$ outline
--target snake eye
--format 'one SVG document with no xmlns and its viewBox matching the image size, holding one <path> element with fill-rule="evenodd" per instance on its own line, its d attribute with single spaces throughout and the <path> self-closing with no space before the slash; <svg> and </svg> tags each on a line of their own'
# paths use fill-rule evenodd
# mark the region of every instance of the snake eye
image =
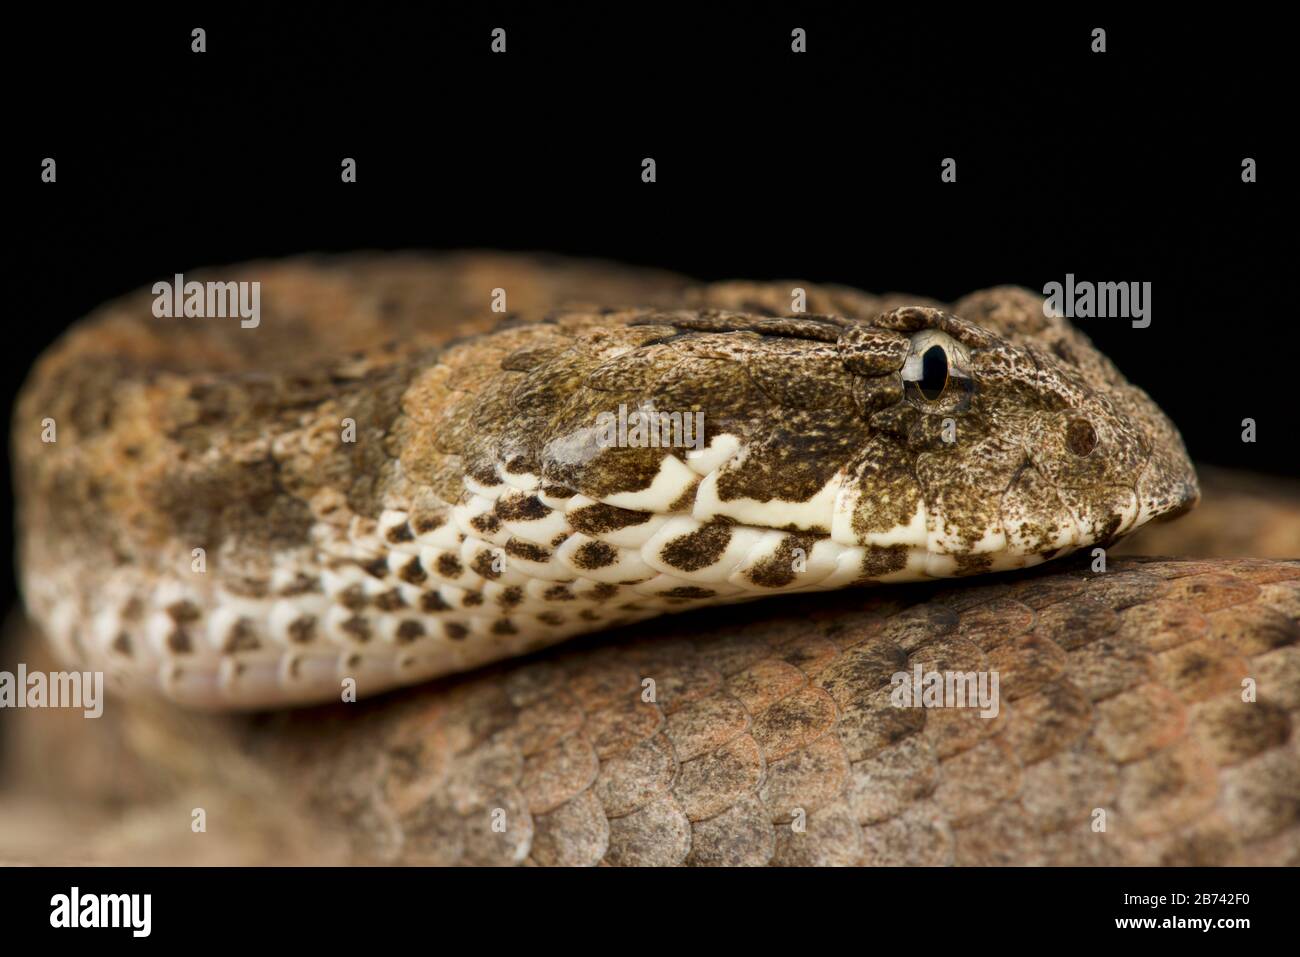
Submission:
<svg viewBox="0 0 1300 957">
<path fill-rule="evenodd" d="M 1098 441 L 1095 429 L 1086 419 L 1073 419 L 1067 427 L 1065 438 L 1065 444 L 1068 450 L 1077 456 L 1084 457 L 1090 454 L 1095 448 Z"/>
<path fill-rule="evenodd" d="M 902 380 L 916 401 L 938 408 L 950 406 L 957 411 L 969 397 L 972 387 L 968 370 L 969 357 L 965 347 L 940 330 L 930 329 L 919 332 L 912 337 L 911 348 L 902 368 Z"/>
<path fill-rule="evenodd" d="M 928 400 L 932 401 L 938 399 L 942 394 L 948 379 L 948 362 L 946 352 L 939 345 L 933 345 L 925 352 L 922 358 L 922 375 L 917 381 L 917 386 L 922 395 Z"/>
</svg>

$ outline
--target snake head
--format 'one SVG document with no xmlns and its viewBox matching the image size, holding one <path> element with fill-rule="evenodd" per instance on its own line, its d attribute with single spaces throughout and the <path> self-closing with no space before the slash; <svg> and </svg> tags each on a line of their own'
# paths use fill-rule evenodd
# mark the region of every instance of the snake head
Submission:
<svg viewBox="0 0 1300 957">
<path fill-rule="evenodd" d="M 1106 545 L 1156 517 L 1177 515 L 1195 505 L 1199 495 L 1195 473 L 1176 429 L 1143 391 L 1132 384 L 1067 321 L 1044 311 L 1041 299 L 1019 289 L 994 289 L 965 298 L 949 312 L 920 306 L 895 309 L 845 331 L 839 340 L 848 367 L 857 374 L 871 433 L 857 461 L 850 466 L 840 534 L 862 545 L 925 545 L 930 571 L 961 573 L 1032 564 L 1084 546 Z"/>
<path fill-rule="evenodd" d="M 534 335 L 569 336 L 567 349 L 525 349 L 502 362 L 519 376 L 502 408 L 461 416 L 479 425 L 461 458 L 479 490 L 536 479 L 549 491 L 539 501 L 586 524 L 586 503 L 595 503 L 654 535 L 619 534 L 610 546 L 637 550 L 643 563 L 676 581 L 725 581 L 734 588 L 828 588 L 859 581 L 904 581 L 1025 567 L 1091 544 L 1107 544 L 1153 518 L 1188 508 L 1197 498 L 1196 478 L 1177 433 L 1157 407 L 1063 319 L 1046 314 L 1042 300 L 1022 290 L 997 289 L 971 295 L 947 310 L 922 306 L 778 316 L 745 301 L 700 309 L 634 312 L 612 323 L 607 317 L 558 317 L 556 329 Z M 615 570 L 630 582 L 635 561 Z M 638 436 L 645 413 L 657 424 Z"/>
</svg>

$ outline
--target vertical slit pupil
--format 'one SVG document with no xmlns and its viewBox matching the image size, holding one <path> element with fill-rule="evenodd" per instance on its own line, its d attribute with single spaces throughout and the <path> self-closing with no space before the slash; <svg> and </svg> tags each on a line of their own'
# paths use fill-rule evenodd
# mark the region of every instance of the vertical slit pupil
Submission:
<svg viewBox="0 0 1300 957">
<path fill-rule="evenodd" d="M 917 384 L 923 396 L 928 400 L 935 400 L 942 394 L 948 378 L 948 363 L 946 353 L 940 346 L 933 346 L 924 353 L 922 360 L 922 376 Z"/>
</svg>

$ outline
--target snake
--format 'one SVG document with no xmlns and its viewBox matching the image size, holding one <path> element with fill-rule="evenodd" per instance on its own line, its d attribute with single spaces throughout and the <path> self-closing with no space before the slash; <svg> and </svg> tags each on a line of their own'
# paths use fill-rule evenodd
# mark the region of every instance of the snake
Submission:
<svg viewBox="0 0 1300 957">
<path fill-rule="evenodd" d="M 106 305 L 73 327 L 37 362 L 14 407 L 21 585 L 27 610 L 61 660 L 105 672 L 115 693 L 172 727 L 205 728 L 193 745 L 232 737 L 268 766 L 317 782 L 313 813 L 347 821 L 361 860 L 494 863 L 831 863 L 1222 860 L 1251 846 L 1271 860 L 1293 858 L 1300 829 L 1293 736 L 1297 568 L 1294 562 L 1106 564 L 1106 549 L 1125 535 L 1196 505 L 1198 480 L 1176 427 L 1077 329 L 1018 286 L 978 291 L 952 303 L 800 281 L 698 283 L 668 273 L 553 257 L 469 253 L 306 257 L 199 272 L 189 279 L 262 284 L 262 319 L 252 328 L 225 317 L 158 318 L 146 288 Z M 887 706 L 890 678 L 920 662 L 1008 674 L 1003 720 Z M 1202 647 L 1215 635 L 1260 658 L 1282 700 L 1248 713 L 1222 704 L 1225 656 Z M 1087 842 L 1078 824 L 1113 798 L 1131 830 L 1124 841 Z M 239 712 L 278 710 L 273 729 L 240 723 Z M 1250 774 L 1229 758 L 1230 744 L 1256 760 Z M 368 770 L 330 785 L 363 752 Z M 1186 670 L 1160 670 L 1158 652 Z M 1194 711 L 1213 692 L 1216 712 Z"/>
</svg>

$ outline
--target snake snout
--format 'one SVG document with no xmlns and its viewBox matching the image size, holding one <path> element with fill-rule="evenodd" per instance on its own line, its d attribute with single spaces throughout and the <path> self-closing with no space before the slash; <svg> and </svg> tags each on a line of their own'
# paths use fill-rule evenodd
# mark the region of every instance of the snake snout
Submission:
<svg viewBox="0 0 1300 957">
<path fill-rule="evenodd" d="M 1181 483 L 1174 496 L 1175 504 L 1165 511 L 1154 516 L 1154 521 L 1165 522 L 1175 519 L 1189 512 L 1198 505 L 1200 498 L 1199 488 L 1194 478 L 1190 481 L 1185 481 Z"/>
<path fill-rule="evenodd" d="M 1140 511 L 1136 527 L 1156 519 L 1168 521 L 1187 513 L 1197 505 L 1200 499 L 1199 485 L 1195 471 L 1177 437 L 1162 450 L 1154 454 L 1139 478 L 1136 487 Z"/>
</svg>

